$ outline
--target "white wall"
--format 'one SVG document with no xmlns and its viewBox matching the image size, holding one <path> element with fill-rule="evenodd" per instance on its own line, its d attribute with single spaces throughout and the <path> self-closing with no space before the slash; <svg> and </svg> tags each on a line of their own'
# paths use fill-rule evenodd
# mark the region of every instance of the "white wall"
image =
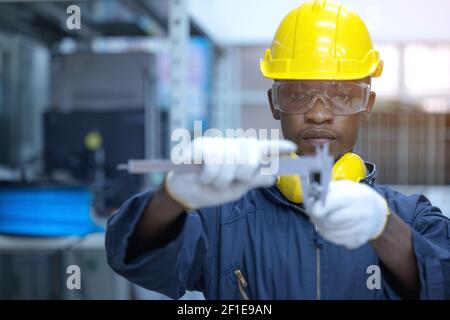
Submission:
<svg viewBox="0 0 450 320">
<path fill-rule="evenodd" d="M 189 8 L 192 18 L 197 21 L 216 42 L 227 45 L 269 44 L 280 21 L 289 11 L 305 1 L 297 0 L 189 0 Z M 450 0 L 342 0 L 345 4 L 360 14 L 368 26 L 375 42 L 391 42 L 418 41 L 422 42 L 433 41 L 450 41 Z"/>
</svg>

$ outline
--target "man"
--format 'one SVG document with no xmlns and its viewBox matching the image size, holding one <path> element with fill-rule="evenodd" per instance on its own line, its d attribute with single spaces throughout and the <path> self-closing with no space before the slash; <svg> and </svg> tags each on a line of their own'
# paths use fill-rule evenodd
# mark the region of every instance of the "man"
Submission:
<svg viewBox="0 0 450 320">
<path fill-rule="evenodd" d="M 109 221 L 106 242 L 109 263 L 117 272 L 138 285 L 178 298 L 188 290 L 201 290 L 207 299 L 388 299 L 411 298 L 434 299 L 450 298 L 450 221 L 422 195 L 407 196 L 373 183 L 376 173 L 374 164 L 363 163 L 365 173 L 358 182 L 346 180 L 331 181 L 325 204 L 317 202 L 307 212 L 302 203 L 289 196 L 290 191 L 300 189 L 294 183 L 287 190 L 271 176 L 259 174 L 259 163 L 268 147 L 273 147 L 274 142 L 251 139 L 227 139 L 199 138 L 188 149 L 197 151 L 204 163 L 201 173 L 169 173 L 163 185 L 153 192 L 146 192 L 129 199 Z M 375 93 L 370 90 L 371 78 L 381 74 L 382 62 L 372 44 L 366 27 L 358 16 L 340 3 L 329 1 L 306 2 L 287 15 L 279 26 L 271 48 L 267 50 L 261 69 L 264 76 L 275 80 L 268 96 L 274 119 L 280 120 L 285 140 L 279 142 L 279 152 L 285 155 L 295 150 L 299 156 L 314 153 L 315 146 L 329 143 L 331 153 L 337 161 L 353 149 L 361 122 L 367 121 L 375 100 Z M 206 162 L 206 158 L 218 160 L 245 159 L 228 165 Z"/>
</svg>

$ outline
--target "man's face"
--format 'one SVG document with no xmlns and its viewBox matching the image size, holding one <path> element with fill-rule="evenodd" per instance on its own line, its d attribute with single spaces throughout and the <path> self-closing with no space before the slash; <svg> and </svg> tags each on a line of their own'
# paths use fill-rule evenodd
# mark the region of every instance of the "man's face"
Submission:
<svg viewBox="0 0 450 320">
<path fill-rule="evenodd" d="M 310 108 L 304 114 L 294 114 L 282 112 L 274 107 L 272 93 L 272 88 L 268 92 L 269 101 L 274 119 L 281 121 L 281 125 L 284 138 L 292 141 L 297 144 L 298 149 L 297 152 L 299 155 L 314 154 L 315 150 L 315 145 L 320 145 L 326 143 L 330 143 L 330 153 L 337 159 L 347 152 L 352 151 L 357 139 L 360 124 L 367 121 L 376 97 L 375 92 L 370 92 L 365 110 L 354 114 L 344 115 L 336 115 L 328 108 L 326 108 L 322 99 L 316 99 Z M 344 81 L 350 83 L 363 83 L 370 84 L 371 81 L 369 77 L 361 80 L 356 80 Z M 310 83 L 314 88 L 314 80 Z"/>
</svg>

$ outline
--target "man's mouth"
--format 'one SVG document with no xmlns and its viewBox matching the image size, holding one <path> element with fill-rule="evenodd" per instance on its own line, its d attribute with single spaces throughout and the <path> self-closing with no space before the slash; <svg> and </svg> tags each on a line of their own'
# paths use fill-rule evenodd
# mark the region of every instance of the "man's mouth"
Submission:
<svg viewBox="0 0 450 320">
<path fill-rule="evenodd" d="M 328 130 L 324 129 L 305 129 L 301 134 L 301 138 L 308 144 L 314 145 L 314 146 L 318 145 L 322 145 L 328 143 L 332 143 L 337 138 L 335 134 L 332 132 Z"/>
</svg>

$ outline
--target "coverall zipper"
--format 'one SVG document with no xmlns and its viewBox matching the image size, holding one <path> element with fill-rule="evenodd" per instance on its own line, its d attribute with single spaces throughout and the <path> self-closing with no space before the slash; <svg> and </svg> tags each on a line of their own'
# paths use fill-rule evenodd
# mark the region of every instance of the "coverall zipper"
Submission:
<svg viewBox="0 0 450 320">
<path fill-rule="evenodd" d="M 247 287 L 247 283 L 245 279 L 240 270 L 241 269 L 238 269 L 234 271 L 237 279 L 238 287 L 241 295 L 244 300 L 250 300 L 244 289 L 245 288 Z"/>
<path fill-rule="evenodd" d="M 321 299 L 320 284 L 321 286 L 320 271 L 320 249 L 317 245 L 316 250 L 316 258 L 317 268 L 316 272 L 317 282 L 317 300 L 319 300 Z"/>
<path fill-rule="evenodd" d="M 321 250 L 321 245 L 322 245 L 318 234 L 316 229 L 315 232 L 315 236 L 316 256 L 316 298 L 317 300 L 321 300 L 321 256 L 320 258 Z"/>
<path fill-rule="evenodd" d="M 314 237 L 316 256 L 316 298 L 317 300 L 321 300 L 321 267 L 321 256 L 320 258 L 322 242 L 319 237 L 317 230 L 317 229 L 314 225 Z M 297 206 L 291 205 L 289 206 L 293 208 L 295 208 L 294 209 L 303 213 L 303 210 Z"/>
</svg>

